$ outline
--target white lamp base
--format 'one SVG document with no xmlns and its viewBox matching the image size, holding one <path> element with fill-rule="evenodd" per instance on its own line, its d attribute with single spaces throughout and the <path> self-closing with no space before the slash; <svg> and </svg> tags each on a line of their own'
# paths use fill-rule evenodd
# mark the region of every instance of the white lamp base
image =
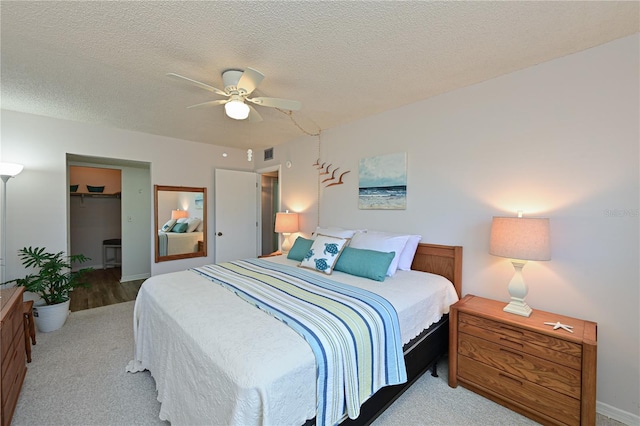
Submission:
<svg viewBox="0 0 640 426">
<path fill-rule="evenodd" d="M 283 254 L 287 254 L 290 250 L 292 246 L 291 242 L 289 240 L 291 234 L 289 233 L 283 233 L 284 238 L 283 242 L 281 246 L 281 251 Z"/>
<path fill-rule="evenodd" d="M 531 316 L 532 310 L 525 301 L 525 298 L 528 292 L 528 288 L 522 277 L 522 268 L 526 265 L 527 261 L 512 260 L 515 272 L 509 284 L 508 288 L 511 299 L 510 303 L 502 309 L 507 312 L 527 317 Z"/>
<path fill-rule="evenodd" d="M 528 317 L 532 314 L 532 310 L 524 300 L 518 300 L 512 297 L 510 303 L 503 308 L 504 311 L 510 313 Z"/>
</svg>

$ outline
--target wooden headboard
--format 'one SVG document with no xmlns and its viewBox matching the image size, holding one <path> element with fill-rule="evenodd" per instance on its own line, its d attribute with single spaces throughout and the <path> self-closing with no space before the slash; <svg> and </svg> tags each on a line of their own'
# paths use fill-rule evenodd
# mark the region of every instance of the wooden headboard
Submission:
<svg viewBox="0 0 640 426">
<path fill-rule="evenodd" d="M 452 246 L 421 243 L 418 246 L 411 268 L 415 270 L 432 273 L 443 276 L 452 282 L 459 298 L 462 298 L 462 246 Z"/>
</svg>

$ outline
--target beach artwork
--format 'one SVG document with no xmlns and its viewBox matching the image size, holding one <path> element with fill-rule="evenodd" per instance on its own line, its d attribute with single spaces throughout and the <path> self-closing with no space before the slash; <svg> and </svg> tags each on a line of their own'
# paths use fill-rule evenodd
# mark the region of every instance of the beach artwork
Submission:
<svg viewBox="0 0 640 426">
<path fill-rule="evenodd" d="M 359 165 L 359 198 L 358 205 L 359 209 L 401 210 L 406 208 L 406 195 L 407 183 L 406 160 L 406 153 L 397 153 L 387 155 L 360 159 Z"/>
</svg>

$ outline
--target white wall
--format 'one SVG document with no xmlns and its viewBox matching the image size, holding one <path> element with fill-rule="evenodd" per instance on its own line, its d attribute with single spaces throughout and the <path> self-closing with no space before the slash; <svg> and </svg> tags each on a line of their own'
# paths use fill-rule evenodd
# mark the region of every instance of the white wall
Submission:
<svg viewBox="0 0 640 426">
<path fill-rule="evenodd" d="M 253 164 L 247 161 L 246 151 L 110 128 L 2 110 L 1 149 L 2 161 L 22 163 L 25 167 L 22 173 L 8 182 L 7 189 L 7 235 L 6 280 L 24 276 L 24 271 L 17 256 L 17 251 L 24 246 L 43 246 L 52 251 L 66 251 L 68 246 L 67 217 L 67 183 L 66 154 L 138 161 L 151 163 L 151 183 L 131 168 L 122 178 L 132 182 L 123 191 L 123 216 L 128 208 L 139 213 L 139 202 L 147 202 L 145 223 L 152 224 L 141 231 L 135 227 L 136 215 L 132 217 L 133 223 L 123 222 L 123 238 L 144 238 L 151 242 L 155 233 L 153 229 L 153 184 L 163 185 L 208 187 L 207 197 L 209 257 L 197 258 L 157 263 L 153 263 L 153 245 L 149 243 L 147 253 L 128 253 L 123 249 L 123 256 L 141 257 L 151 264 L 151 275 L 165 273 L 213 262 L 214 245 L 213 226 L 213 205 L 214 171 L 215 167 L 249 170 L 253 169 Z M 123 271 L 123 275 L 136 276 L 135 271 Z M 132 206 L 127 205 L 124 199 L 130 199 Z M 224 151 L 228 157 L 221 157 Z"/>
<path fill-rule="evenodd" d="M 421 234 L 427 242 L 464 246 L 463 293 L 508 301 L 507 284 L 514 272 L 510 261 L 487 254 L 491 218 L 495 215 L 513 215 L 520 209 L 527 215 L 551 218 L 552 261 L 528 263 L 523 274 L 529 286 L 528 303 L 534 308 L 598 322 L 598 411 L 630 424 L 640 424 L 640 412 L 639 221 L 639 76 L 639 36 L 635 35 L 589 50 L 323 132 L 320 158 L 350 170 L 343 185 L 321 189 L 319 224 L 326 226 L 358 227 Z M 359 158 L 405 151 L 408 156 L 408 206 L 402 211 L 359 210 L 357 206 Z M 317 224 L 317 172 L 311 165 L 317 157 L 317 141 L 309 136 L 275 149 L 275 162 L 293 161 L 291 169 L 282 168 L 283 205 L 302 214 L 303 233 L 310 234 Z"/>
</svg>

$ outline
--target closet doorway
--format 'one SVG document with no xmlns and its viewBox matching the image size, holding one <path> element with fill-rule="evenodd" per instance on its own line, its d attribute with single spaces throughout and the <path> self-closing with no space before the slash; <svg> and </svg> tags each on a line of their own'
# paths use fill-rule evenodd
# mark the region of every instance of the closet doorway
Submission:
<svg viewBox="0 0 640 426">
<path fill-rule="evenodd" d="M 91 266 L 102 271 L 106 265 L 107 270 L 118 268 L 120 283 L 144 279 L 151 277 L 152 246 L 151 223 L 153 203 L 151 184 L 150 163 L 127 160 L 84 156 L 67 154 L 68 203 L 67 228 L 68 252 L 72 254 L 83 254 L 92 260 L 79 266 Z M 103 247 L 104 240 L 117 240 L 109 246 L 117 246 L 120 241 L 120 247 L 109 247 L 104 254 Z"/>
<path fill-rule="evenodd" d="M 104 167 L 102 168 L 70 165 L 69 170 L 70 194 L 69 212 L 70 226 L 70 248 L 72 254 L 82 254 L 92 259 L 85 266 L 90 266 L 95 269 L 120 268 L 122 264 L 121 219 L 121 195 L 122 191 L 121 170 Z"/>
</svg>

